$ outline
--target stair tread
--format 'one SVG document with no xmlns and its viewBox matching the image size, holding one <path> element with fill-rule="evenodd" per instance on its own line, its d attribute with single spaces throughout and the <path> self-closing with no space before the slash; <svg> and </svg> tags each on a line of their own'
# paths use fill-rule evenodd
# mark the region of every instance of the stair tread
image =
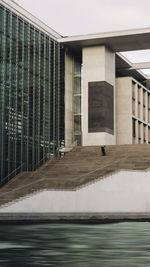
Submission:
<svg viewBox="0 0 150 267">
<path fill-rule="evenodd" d="M 63 158 L 58 158 L 49 160 L 42 166 L 37 170 L 33 172 L 24 172 L 18 175 L 12 180 L 7 184 L 0 189 L 0 205 L 10 202 L 38 191 L 46 189 L 69 190 L 74 190 L 79 187 L 95 181 L 95 180 L 100 179 L 112 173 L 121 169 L 140 170 L 146 169 L 150 167 L 150 144 L 145 144 L 143 145 L 122 145 L 106 146 L 106 156 L 102 158 L 101 153 L 100 146 L 86 147 L 76 147 Z"/>
</svg>

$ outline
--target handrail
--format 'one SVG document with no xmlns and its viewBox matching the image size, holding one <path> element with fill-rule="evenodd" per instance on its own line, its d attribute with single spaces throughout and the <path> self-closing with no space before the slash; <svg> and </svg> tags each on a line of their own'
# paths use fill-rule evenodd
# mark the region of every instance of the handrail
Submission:
<svg viewBox="0 0 150 267">
<path fill-rule="evenodd" d="M 49 159 L 48 158 L 46 154 L 35 166 L 35 169 L 38 169 L 40 167 L 40 163 L 45 159 Z"/>
<path fill-rule="evenodd" d="M 22 167 L 27 163 L 24 163 L 22 164 L 10 173 L 8 176 L 4 177 L 0 183 L 0 185 L 4 184 L 7 180 L 8 183 L 14 176 L 20 172 L 16 172 L 20 169 L 21 171 Z M 40 163 L 46 159 L 48 159 L 47 155 L 46 155 L 35 165 L 35 169 L 37 169 L 41 166 Z M 15 175 L 13 175 L 14 173 Z"/>
<path fill-rule="evenodd" d="M 123 159 L 119 160 L 117 160 L 113 162 L 109 163 L 111 164 L 107 164 L 103 166 L 102 166 L 99 168 L 93 170 L 89 172 L 76 177 L 73 179 L 78 179 L 91 174 L 97 171 L 102 170 L 108 167 L 113 166 L 114 162 L 115 164 L 123 161 L 125 160 Z"/>
<path fill-rule="evenodd" d="M 7 180 L 8 183 L 11 178 L 9 180 L 9 178 L 12 174 L 17 172 L 18 169 L 23 168 L 21 167 L 25 165 L 25 163 L 22 164 L 10 173 L 8 176 L 4 177 L 4 179 L 2 179 L 1 183 L 5 182 Z M 13 178 L 13 177 L 12 176 L 12 178 Z"/>
<path fill-rule="evenodd" d="M 103 169 L 108 167 L 114 164 L 115 163 L 117 163 L 121 161 L 124 161 L 124 159 L 120 159 L 122 160 L 117 160 L 113 162 L 112 162 L 109 164 L 107 164 L 99 168 L 93 170 L 89 172 L 79 176 L 72 178 L 76 180 L 83 177 L 93 173 L 99 170 L 103 170 Z M 43 181 L 47 180 L 50 181 L 49 178 L 40 178 L 39 180 L 35 180 L 35 181 L 28 184 L 26 184 L 17 188 L 14 188 L 11 190 L 9 192 L 16 191 L 29 186 L 40 182 Z M 1 195 L 1 196 L 6 195 L 7 195 L 8 192 L 6 192 L 2 194 Z M 56 182 L 57 180 L 54 176 L 52 179 L 51 177 L 51 181 L 53 179 L 55 179 Z M 121 171 L 123 169 L 117 169 L 117 171 Z M 86 184 L 88 183 L 84 184 L 84 185 L 88 185 Z M 71 190 L 73 189 L 68 189 Z M 111 175 L 110 173 L 109 175 Z M 91 181 L 93 181 L 92 179 Z"/>
</svg>

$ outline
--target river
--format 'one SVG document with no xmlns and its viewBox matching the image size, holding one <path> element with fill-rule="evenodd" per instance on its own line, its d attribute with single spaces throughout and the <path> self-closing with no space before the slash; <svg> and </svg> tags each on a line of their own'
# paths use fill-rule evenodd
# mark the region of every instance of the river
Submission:
<svg viewBox="0 0 150 267">
<path fill-rule="evenodd" d="M 0 267 L 7 267 L 11 266 L 16 267 L 35 266 L 39 267 L 44 266 L 83 267 L 127 267 L 131 266 L 136 267 L 146 267 L 150 266 L 150 223 L 146 222 L 123 222 L 123 223 L 92 225 L 59 224 L 20 225 L 14 225 L 0 226 Z"/>
</svg>

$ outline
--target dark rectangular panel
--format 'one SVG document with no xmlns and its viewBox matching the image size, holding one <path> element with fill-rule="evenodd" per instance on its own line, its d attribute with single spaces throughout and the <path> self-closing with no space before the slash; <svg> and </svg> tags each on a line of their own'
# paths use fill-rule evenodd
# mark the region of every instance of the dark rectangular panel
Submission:
<svg viewBox="0 0 150 267">
<path fill-rule="evenodd" d="M 97 82 L 89 82 L 88 85 L 88 131 L 89 133 L 102 132 L 106 132 L 112 134 L 114 134 L 114 89 L 112 85 L 104 81 L 101 81 Z"/>
</svg>

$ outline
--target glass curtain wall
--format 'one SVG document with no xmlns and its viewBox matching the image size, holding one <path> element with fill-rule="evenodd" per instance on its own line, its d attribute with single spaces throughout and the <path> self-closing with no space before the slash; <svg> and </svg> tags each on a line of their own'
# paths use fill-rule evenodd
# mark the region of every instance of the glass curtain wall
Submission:
<svg viewBox="0 0 150 267">
<path fill-rule="evenodd" d="M 74 93 L 73 91 L 74 97 L 74 133 L 75 141 L 76 141 L 78 146 L 82 145 L 81 142 L 81 108 L 81 57 L 79 56 L 75 56 L 74 59 Z"/>
<path fill-rule="evenodd" d="M 25 170 L 34 170 L 46 161 L 46 159 L 57 155 L 59 146 L 64 143 L 64 78 L 63 74 L 64 54 L 62 49 L 56 41 L 52 37 L 47 35 L 30 24 L 0 4 L 0 122 L 0 184 L 5 183 L 19 172 Z"/>
</svg>

